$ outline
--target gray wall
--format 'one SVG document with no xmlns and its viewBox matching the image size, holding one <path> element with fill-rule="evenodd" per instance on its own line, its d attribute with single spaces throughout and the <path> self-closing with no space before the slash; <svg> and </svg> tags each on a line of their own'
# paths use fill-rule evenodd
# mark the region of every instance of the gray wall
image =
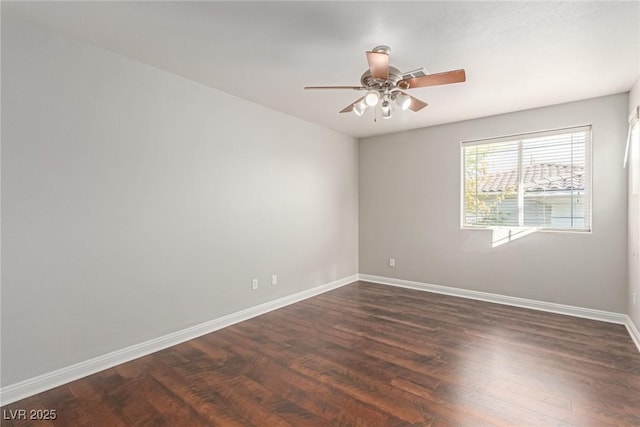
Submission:
<svg viewBox="0 0 640 427">
<path fill-rule="evenodd" d="M 631 186 L 629 186 L 628 213 L 628 222 L 629 228 L 628 232 L 629 246 L 629 267 L 628 306 L 628 312 L 636 327 L 640 330 L 640 194 L 633 195 Z M 640 105 L 640 75 L 629 94 L 629 104 L 628 109 L 629 115 L 633 109 Z M 636 305 L 633 304 L 633 293 L 636 293 Z M 634 252 L 637 255 L 633 256 Z"/>
<path fill-rule="evenodd" d="M 626 139 L 628 94 L 611 96 L 394 134 L 360 140 L 359 187 L 360 273 L 401 279 L 622 313 L 626 312 L 627 278 L 627 172 L 621 166 Z M 460 141 L 551 129 L 592 123 L 593 153 L 593 232 L 589 234 L 549 232 L 538 232 L 493 248 L 491 231 L 460 229 Z M 389 257 L 396 258 L 396 268 L 389 267 Z"/>
<path fill-rule="evenodd" d="M 357 142 L 351 138 L 248 102 L 107 51 L 69 41 L 3 15 L 2 24 L 2 386 L 10 384 L 281 297 L 357 273 Z M 251 278 L 260 279 L 260 289 L 251 291 Z M 277 273 L 280 282 L 276 287 L 266 283 Z"/>
</svg>

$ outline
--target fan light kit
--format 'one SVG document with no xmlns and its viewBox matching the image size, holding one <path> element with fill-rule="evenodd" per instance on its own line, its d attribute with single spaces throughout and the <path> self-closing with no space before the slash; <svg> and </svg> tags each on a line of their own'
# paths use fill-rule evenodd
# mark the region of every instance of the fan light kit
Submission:
<svg viewBox="0 0 640 427">
<path fill-rule="evenodd" d="M 462 82 L 466 80 L 465 70 L 461 69 L 434 74 L 427 74 L 425 70 L 421 68 L 404 74 L 394 67 L 389 65 L 389 55 L 391 49 L 387 46 L 378 46 L 366 53 L 369 69 L 363 73 L 360 80 L 362 86 L 308 86 L 304 88 L 309 90 L 322 89 L 349 89 L 361 91 L 367 91 L 365 95 L 343 109 L 340 113 L 354 112 L 357 116 L 362 116 L 367 109 L 379 106 L 383 118 L 390 118 L 393 113 L 393 103 L 402 111 L 411 110 L 416 112 L 427 106 L 428 104 L 407 94 L 403 90 Z"/>
</svg>

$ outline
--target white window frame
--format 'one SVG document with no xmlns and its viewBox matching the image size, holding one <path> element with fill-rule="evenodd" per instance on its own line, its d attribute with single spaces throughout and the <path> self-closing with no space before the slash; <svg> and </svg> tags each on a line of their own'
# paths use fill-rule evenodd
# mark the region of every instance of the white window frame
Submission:
<svg viewBox="0 0 640 427">
<path fill-rule="evenodd" d="M 593 191 L 592 178 L 593 174 L 592 161 L 592 149 L 593 145 L 592 132 L 592 126 L 589 124 L 535 132 L 531 132 L 490 138 L 462 141 L 460 146 L 461 172 L 460 197 L 460 229 L 480 230 L 485 229 L 489 230 L 509 228 L 513 229 L 534 228 L 539 231 L 559 232 L 568 233 L 591 233 L 593 222 L 592 212 L 593 202 Z M 588 215 L 588 221 L 583 228 L 575 227 L 570 228 L 554 227 L 532 227 L 521 225 L 516 226 L 512 225 L 487 225 L 465 224 L 465 147 L 505 142 L 519 142 L 519 157 L 521 157 L 522 144 L 522 140 L 553 135 L 557 135 L 583 131 L 588 133 L 585 150 L 585 172 L 584 191 L 588 196 L 588 205 L 585 215 L 585 221 Z M 521 212 L 523 208 L 520 204 L 522 200 L 522 190 L 518 187 L 518 197 L 519 223 L 522 224 L 522 217 Z M 519 160 L 518 170 L 518 174 L 520 174 L 521 163 Z"/>
<path fill-rule="evenodd" d="M 631 187 L 631 195 L 640 195 L 640 123 L 636 122 L 632 128 L 630 144 L 631 159 L 630 163 L 631 181 L 630 183 Z"/>
<path fill-rule="evenodd" d="M 630 194 L 635 195 L 640 194 L 640 107 L 639 105 L 629 117 L 629 131 L 625 156 L 624 166 L 627 167 L 627 161 L 629 161 L 630 175 Z"/>
</svg>

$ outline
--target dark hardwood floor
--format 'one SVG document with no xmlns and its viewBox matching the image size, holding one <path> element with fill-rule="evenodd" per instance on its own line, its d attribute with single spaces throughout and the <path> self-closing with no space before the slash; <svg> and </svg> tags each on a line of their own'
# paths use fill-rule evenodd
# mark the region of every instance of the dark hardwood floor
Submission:
<svg viewBox="0 0 640 427">
<path fill-rule="evenodd" d="M 441 295 L 362 282 L 358 282 L 116 367 L 4 407 L 3 418 L 17 410 L 56 410 L 57 419 L 49 421 L 2 420 L 2 426 L 163 426 L 403 426 L 640 426 L 640 355 L 624 326 Z"/>
</svg>

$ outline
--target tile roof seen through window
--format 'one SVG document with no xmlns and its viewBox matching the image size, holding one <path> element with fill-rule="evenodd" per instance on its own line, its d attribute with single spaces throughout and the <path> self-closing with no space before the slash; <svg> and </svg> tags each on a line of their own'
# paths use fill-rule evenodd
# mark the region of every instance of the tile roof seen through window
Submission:
<svg viewBox="0 0 640 427">
<path fill-rule="evenodd" d="M 524 167 L 523 172 L 523 183 L 526 192 L 549 191 L 584 190 L 584 166 L 547 163 L 539 163 L 530 165 Z M 518 177 L 517 169 L 512 170 L 494 173 L 479 178 L 479 190 L 482 192 L 500 192 L 509 189 L 517 189 Z"/>
</svg>

